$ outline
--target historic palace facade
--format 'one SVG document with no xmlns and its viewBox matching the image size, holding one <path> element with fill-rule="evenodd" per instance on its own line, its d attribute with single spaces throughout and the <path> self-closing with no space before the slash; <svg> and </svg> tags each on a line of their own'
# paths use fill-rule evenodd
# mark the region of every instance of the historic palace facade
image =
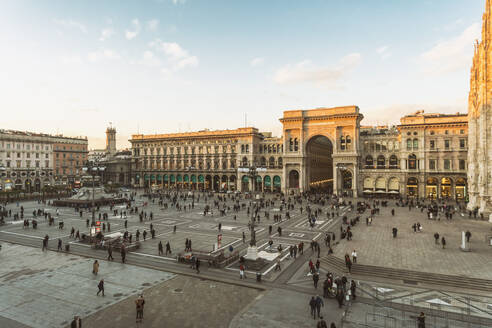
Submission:
<svg viewBox="0 0 492 328">
<path fill-rule="evenodd" d="M 132 184 L 141 187 L 168 188 L 224 191 L 229 190 L 273 192 L 300 192 L 319 189 L 342 195 L 357 196 L 398 196 L 463 199 L 467 196 L 467 146 L 468 124 L 466 114 L 426 114 L 419 112 L 401 118 L 399 126 L 393 127 L 361 127 L 363 116 L 355 105 L 343 107 L 285 111 L 280 121 L 283 126 L 283 136 L 279 138 L 251 127 L 228 130 L 150 135 L 133 135 L 130 141 L 132 145 Z M 256 173 L 252 180 L 251 168 L 263 168 Z"/>
</svg>

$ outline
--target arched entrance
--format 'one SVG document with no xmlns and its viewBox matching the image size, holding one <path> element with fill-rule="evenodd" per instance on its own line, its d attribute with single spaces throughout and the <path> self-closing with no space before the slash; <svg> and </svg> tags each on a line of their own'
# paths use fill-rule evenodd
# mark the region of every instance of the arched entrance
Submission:
<svg viewBox="0 0 492 328">
<path fill-rule="evenodd" d="M 212 177 L 209 175 L 208 174 L 205 178 L 205 184 L 204 188 L 205 190 L 209 190 L 211 189 L 213 185 L 212 181 Z"/>
<path fill-rule="evenodd" d="M 204 182 L 205 180 L 203 175 L 199 175 L 198 178 L 198 189 L 200 190 L 204 190 L 205 187 Z"/>
<path fill-rule="evenodd" d="M 39 178 L 35 179 L 35 190 L 36 192 L 40 192 L 41 190 L 41 182 Z"/>
<path fill-rule="evenodd" d="M 242 177 L 241 182 L 241 191 L 244 192 L 248 192 L 249 190 L 249 180 L 248 175 L 247 177 L 246 175 Z"/>
<path fill-rule="evenodd" d="M 267 175 L 267 176 L 264 177 L 264 191 L 270 192 L 271 190 L 271 177 Z"/>
<path fill-rule="evenodd" d="M 394 195 L 398 195 L 399 193 L 399 182 L 398 178 L 394 177 L 391 177 L 388 184 L 388 193 Z"/>
<path fill-rule="evenodd" d="M 195 190 L 196 189 L 196 185 L 197 181 L 196 175 L 192 174 L 194 175 L 191 175 L 191 189 Z"/>
<path fill-rule="evenodd" d="M 455 186 L 455 198 L 458 200 L 463 200 L 466 196 L 466 179 L 462 178 L 458 178 L 456 181 Z"/>
<path fill-rule="evenodd" d="M 229 189 L 234 191 L 235 189 L 236 191 L 236 176 L 232 175 L 231 177 L 230 175 L 229 182 Z"/>
<path fill-rule="evenodd" d="M 409 177 L 407 180 L 407 196 L 412 197 L 417 197 L 418 195 L 418 182 L 417 178 L 413 177 Z"/>
<path fill-rule="evenodd" d="M 281 180 L 280 176 L 276 176 L 278 175 L 274 176 L 273 181 L 273 186 L 274 192 L 280 192 L 281 190 Z"/>
<path fill-rule="evenodd" d="M 332 156 L 333 152 L 333 146 L 331 141 L 325 136 L 318 135 L 311 138 L 306 145 L 307 168 L 306 177 L 309 188 L 323 189 L 329 192 L 333 192 L 333 160 Z"/>
<path fill-rule="evenodd" d="M 449 178 L 445 177 L 441 179 L 441 198 L 451 198 L 452 196 L 452 180 Z"/>
<path fill-rule="evenodd" d="M 299 187 L 299 172 L 295 170 L 293 170 L 289 172 L 289 188 L 294 189 L 298 189 Z"/>
<path fill-rule="evenodd" d="M 438 182 L 437 178 L 433 177 L 429 177 L 426 182 L 426 197 L 428 197 L 430 199 L 436 199 L 438 194 L 437 195 L 437 190 Z"/>
<path fill-rule="evenodd" d="M 26 179 L 25 184 L 25 191 L 29 193 L 33 190 L 31 190 L 32 184 L 30 179 Z"/>
<path fill-rule="evenodd" d="M 220 183 L 220 177 L 217 175 L 216 174 L 213 178 L 213 190 L 215 191 L 219 191 Z"/>
<path fill-rule="evenodd" d="M 341 170 L 340 174 L 341 178 L 342 195 L 347 196 L 353 197 L 352 190 L 352 172 L 349 170 L 344 169 L 346 170 Z"/>
<path fill-rule="evenodd" d="M 223 175 L 221 179 L 221 184 L 220 189 L 223 190 L 228 190 L 228 179 L 226 175 Z"/>
</svg>

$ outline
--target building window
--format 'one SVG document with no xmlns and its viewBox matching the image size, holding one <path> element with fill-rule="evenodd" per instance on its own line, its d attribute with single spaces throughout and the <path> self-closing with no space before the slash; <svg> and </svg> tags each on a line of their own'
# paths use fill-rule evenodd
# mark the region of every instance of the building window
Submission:
<svg viewBox="0 0 492 328">
<path fill-rule="evenodd" d="M 449 134 L 449 130 L 445 130 L 445 135 L 448 135 Z"/>
<path fill-rule="evenodd" d="M 465 170 L 466 168 L 466 163 L 464 159 L 460 159 L 459 162 L 459 170 Z"/>
<path fill-rule="evenodd" d="M 408 169 L 417 169 L 417 162 L 416 155 L 412 154 L 408 156 Z"/>
<path fill-rule="evenodd" d="M 460 149 L 465 149 L 466 145 L 466 139 L 460 139 Z"/>
<path fill-rule="evenodd" d="M 444 169 L 446 170 L 450 170 L 450 161 L 449 159 L 445 159 L 444 162 Z"/>
<path fill-rule="evenodd" d="M 429 161 L 429 169 L 431 170 L 435 170 L 436 168 L 436 160 L 432 159 L 430 160 Z"/>
<path fill-rule="evenodd" d="M 17 158 L 20 158 L 21 157 L 21 153 L 17 153 Z"/>
<path fill-rule="evenodd" d="M 413 139 L 413 149 L 418 149 L 418 139 Z"/>
<path fill-rule="evenodd" d="M 435 140 L 430 140 L 430 149 L 433 149 L 431 150 L 435 149 Z"/>
<path fill-rule="evenodd" d="M 460 131 L 460 134 L 464 134 L 465 132 L 462 128 Z"/>
<path fill-rule="evenodd" d="M 389 168 L 392 169 L 398 168 L 398 157 L 397 159 L 396 155 L 391 155 L 389 161 Z"/>
<path fill-rule="evenodd" d="M 430 135 L 434 135 L 435 133 L 435 131 L 430 131 Z"/>
<path fill-rule="evenodd" d="M 367 157 L 366 155 L 365 162 L 365 168 L 369 169 L 373 168 L 373 160 L 372 156 L 368 155 Z"/>
<path fill-rule="evenodd" d="M 448 140 L 444 140 L 444 145 L 446 150 L 449 150 L 450 146 L 450 140 L 446 139 Z"/>
<path fill-rule="evenodd" d="M 299 147 L 298 140 L 296 137 L 294 140 L 294 151 L 298 151 Z"/>
<path fill-rule="evenodd" d="M 377 168 L 380 169 L 384 169 L 385 167 L 385 157 L 381 155 L 377 157 Z"/>
<path fill-rule="evenodd" d="M 342 135 L 340 138 L 340 148 L 342 151 L 345 150 L 345 139 Z"/>
<path fill-rule="evenodd" d="M 411 150 L 412 148 L 412 141 L 411 139 L 407 139 L 407 150 Z"/>
</svg>

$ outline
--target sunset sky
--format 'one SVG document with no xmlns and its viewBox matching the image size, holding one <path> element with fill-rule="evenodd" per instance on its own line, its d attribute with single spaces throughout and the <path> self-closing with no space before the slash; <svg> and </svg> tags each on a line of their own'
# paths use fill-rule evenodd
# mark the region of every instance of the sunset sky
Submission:
<svg viewBox="0 0 492 328">
<path fill-rule="evenodd" d="M 118 1 L 44 1 L 10 0 L 0 4 L 0 36 L 3 45 L 0 54 L 0 105 L 2 116 L 1 128 L 89 137 L 89 148 L 104 147 L 104 130 L 111 121 L 118 131 L 118 148 L 128 147 L 131 134 L 184 132 L 189 130 L 235 128 L 244 126 L 246 113 L 248 125 L 280 135 L 282 110 L 357 105 L 365 117 L 363 125 L 397 123 L 400 117 L 422 108 L 427 112 L 466 112 L 469 77 L 474 40 L 480 37 L 481 21 L 485 0 L 404 0 L 246 1 L 190 0 Z"/>
</svg>

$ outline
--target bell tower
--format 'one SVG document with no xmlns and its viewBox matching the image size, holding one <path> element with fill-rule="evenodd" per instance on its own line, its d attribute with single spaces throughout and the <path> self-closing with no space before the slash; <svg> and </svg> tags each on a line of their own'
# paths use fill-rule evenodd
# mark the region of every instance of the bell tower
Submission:
<svg viewBox="0 0 492 328">
<path fill-rule="evenodd" d="M 110 121 L 110 126 L 107 128 L 106 133 L 106 152 L 110 154 L 110 155 L 114 155 L 116 152 L 116 130 L 112 125 Z"/>
</svg>

